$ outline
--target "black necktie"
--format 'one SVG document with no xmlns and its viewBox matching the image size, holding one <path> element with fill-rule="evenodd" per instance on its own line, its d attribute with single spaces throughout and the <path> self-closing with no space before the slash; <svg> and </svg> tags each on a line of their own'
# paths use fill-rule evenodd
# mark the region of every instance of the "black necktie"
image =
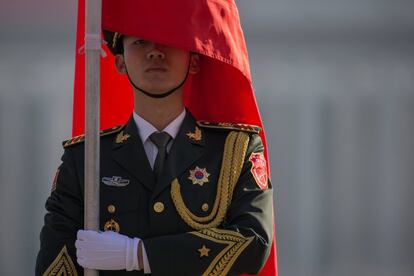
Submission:
<svg viewBox="0 0 414 276">
<path fill-rule="evenodd" d="M 158 181 L 162 172 L 164 165 L 166 159 L 167 151 L 166 152 L 167 145 L 172 138 L 171 137 L 168 133 L 164 132 L 155 132 L 149 136 L 149 138 L 156 146 L 158 150 L 153 169 L 156 182 Z"/>
</svg>

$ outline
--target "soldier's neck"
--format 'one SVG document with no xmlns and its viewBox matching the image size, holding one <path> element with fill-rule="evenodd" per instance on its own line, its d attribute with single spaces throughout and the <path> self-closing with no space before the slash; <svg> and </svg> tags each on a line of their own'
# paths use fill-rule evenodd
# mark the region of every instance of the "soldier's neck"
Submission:
<svg viewBox="0 0 414 276">
<path fill-rule="evenodd" d="M 140 116 L 155 127 L 157 130 L 161 131 L 178 116 L 183 111 L 184 107 L 182 95 L 182 91 L 177 91 L 172 94 L 164 98 L 152 98 L 147 96 L 140 92 L 134 92 L 134 111 Z"/>
</svg>

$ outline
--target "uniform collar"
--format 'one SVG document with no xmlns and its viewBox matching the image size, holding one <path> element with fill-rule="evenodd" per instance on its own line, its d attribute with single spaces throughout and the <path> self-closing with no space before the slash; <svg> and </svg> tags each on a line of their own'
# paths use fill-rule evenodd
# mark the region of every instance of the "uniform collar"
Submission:
<svg viewBox="0 0 414 276">
<path fill-rule="evenodd" d="M 159 131 L 150 123 L 137 114 L 138 113 L 133 112 L 133 118 L 137 127 L 139 135 L 143 143 L 145 143 L 150 135 L 155 132 Z M 186 110 L 184 108 L 183 111 L 171 122 L 161 131 L 167 132 L 174 140 L 177 135 L 181 125 L 183 122 L 186 114 Z"/>
<path fill-rule="evenodd" d="M 206 139 L 204 130 L 198 128 L 195 120 L 189 111 L 185 111 L 184 118 L 172 144 L 165 168 L 166 168 L 159 181 L 160 184 L 155 185 L 153 172 L 145 153 L 143 142 L 138 132 L 137 125 L 132 115 L 122 131 L 114 138 L 113 145 L 113 159 L 138 179 L 146 187 L 153 192 L 154 198 L 164 190 L 174 178 L 181 174 L 187 169 L 205 153 L 205 143 Z"/>
</svg>

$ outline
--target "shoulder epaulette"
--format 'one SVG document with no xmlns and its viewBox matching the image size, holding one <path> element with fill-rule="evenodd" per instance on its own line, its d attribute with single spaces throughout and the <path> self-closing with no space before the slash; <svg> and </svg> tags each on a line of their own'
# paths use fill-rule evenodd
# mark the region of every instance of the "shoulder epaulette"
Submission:
<svg viewBox="0 0 414 276">
<path fill-rule="evenodd" d="M 246 124 L 234 123 L 218 122 L 220 123 L 215 122 L 201 121 L 197 121 L 197 123 L 200 127 L 209 128 L 221 129 L 236 130 L 248 132 L 253 133 L 259 133 L 262 129 L 258 126 Z"/>
<path fill-rule="evenodd" d="M 65 148 L 73 145 L 78 144 L 85 141 L 85 136 L 84 134 L 82 135 L 76 136 L 62 142 L 63 147 Z M 100 135 L 101 137 L 115 133 L 119 132 L 125 125 L 119 125 L 108 129 L 102 130 L 100 131 Z"/>
</svg>

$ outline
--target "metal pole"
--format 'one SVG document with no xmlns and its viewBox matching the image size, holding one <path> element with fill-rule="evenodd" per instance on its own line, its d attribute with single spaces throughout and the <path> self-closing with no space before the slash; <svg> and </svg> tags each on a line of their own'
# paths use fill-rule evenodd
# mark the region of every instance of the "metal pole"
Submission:
<svg viewBox="0 0 414 276">
<path fill-rule="evenodd" d="M 86 87 L 85 99 L 86 107 L 85 152 L 85 187 L 84 204 L 85 208 L 84 219 L 85 229 L 92 230 L 99 230 L 99 155 L 100 143 L 99 138 L 100 116 L 100 64 L 101 42 L 101 14 L 102 4 L 101 0 L 86 0 L 85 21 L 85 44 L 86 66 Z M 84 269 L 84 276 L 99 276 L 98 270 Z"/>
</svg>

